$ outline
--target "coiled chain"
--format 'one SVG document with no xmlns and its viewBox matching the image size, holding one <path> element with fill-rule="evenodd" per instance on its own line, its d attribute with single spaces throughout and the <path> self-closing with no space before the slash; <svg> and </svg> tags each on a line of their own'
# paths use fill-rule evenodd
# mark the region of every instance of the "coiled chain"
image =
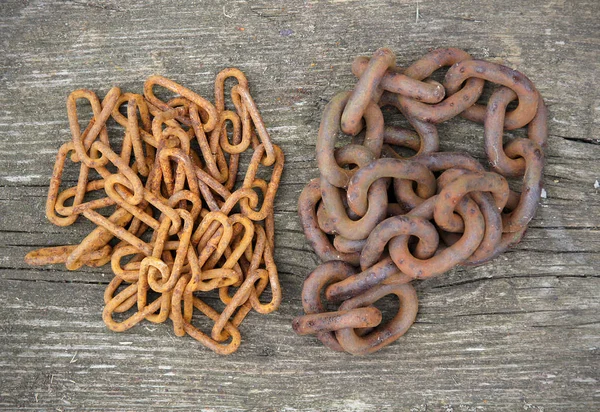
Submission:
<svg viewBox="0 0 600 412">
<path fill-rule="evenodd" d="M 329 348 L 354 354 L 375 352 L 402 336 L 415 320 L 418 308 L 417 297 L 411 281 L 440 275 L 457 265 L 477 265 L 488 261 L 519 241 L 536 211 L 542 188 L 542 175 L 547 135 L 547 110 L 540 95 L 530 80 L 519 72 L 498 64 L 474 59 L 466 52 L 453 48 L 433 50 L 404 70 L 397 66 L 393 51 L 382 47 L 371 58 L 357 57 L 352 64 L 352 71 L 358 80 L 353 91 L 338 93 L 324 108 L 315 151 L 321 177 L 310 181 L 299 197 L 298 210 L 305 235 L 315 252 L 324 263 L 309 275 L 304 284 L 302 299 L 305 315 L 294 319 L 293 328 L 299 334 L 314 334 Z M 484 125 L 484 147 L 490 166 L 489 172 L 468 153 L 439 151 L 439 140 L 436 125 L 458 116 Z M 397 315 L 382 325 L 382 313 L 372 305 L 386 295 L 396 295 L 400 302 Z M 392 106 L 402 114 L 414 130 L 385 125 L 382 106 Z M 528 138 L 515 138 L 504 144 L 504 131 L 527 127 Z M 486 81 L 498 85 L 485 105 L 477 104 Z M 353 136 L 352 143 L 336 149 L 336 137 L 340 131 Z M 441 67 L 449 67 L 442 84 L 430 78 Z M 507 179 L 521 179 L 521 193 L 510 190 Z M 329 303 L 339 305 L 336 311 L 326 311 L 322 294 Z M 402 148 L 411 149 L 417 153 L 410 158 L 401 156 Z M 511 111 L 506 108 L 515 99 L 518 104 Z"/>
</svg>

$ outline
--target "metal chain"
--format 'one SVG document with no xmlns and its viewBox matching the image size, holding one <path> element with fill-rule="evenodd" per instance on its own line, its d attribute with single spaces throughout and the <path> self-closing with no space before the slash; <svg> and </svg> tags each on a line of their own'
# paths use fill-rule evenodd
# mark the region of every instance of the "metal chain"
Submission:
<svg viewBox="0 0 600 412">
<path fill-rule="evenodd" d="M 189 89 L 161 76 L 150 76 L 144 86 L 144 95 L 122 92 L 114 86 L 102 101 L 90 90 L 75 90 L 68 98 L 67 105 L 72 141 L 64 144 L 57 155 L 46 204 L 46 215 L 51 222 L 60 226 L 72 225 L 81 214 L 98 226 L 78 245 L 57 246 L 32 251 L 25 258 L 27 263 L 36 265 L 64 263 L 70 271 L 85 265 L 96 267 L 110 262 L 115 276 L 106 289 L 102 317 L 109 329 L 119 332 L 127 330 L 144 320 L 161 324 L 171 318 L 176 336 L 189 335 L 219 354 L 229 354 L 237 350 L 241 341 L 239 326 L 251 309 L 266 314 L 276 310 L 281 302 L 281 289 L 274 259 L 273 204 L 284 166 L 284 153 L 271 139 L 249 90 L 248 81 L 240 69 L 228 68 L 218 74 L 215 83 L 215 105 Z M 70 152 L 72 161 L 80 168 L 77 186 L 61 190 L 62 177 Z M 78 101 L 88 101 L 94 116 L 82 133 L 77 108 Z M 110 118 L 123 128 L 121 148 L 110 141 L 106 125 Z M 241 185 L 235 190 L 240 158 L 252 146 L 253 152 Z M 225 80 L 233 76 L 238 82 L 230 91 L 235 111 L 225 109 Z M 206 334 L 191 321 L 200 312 L 215 324 Z M 225 307 L 220 313 L 204 301 L 216 290 Z M 157 85 L 179 95 L 166 102 L 158 98 L 153 90 Z M 269 181 L 257 177 L 261 165 L 274 167 Z M 261 302 L 261 294 L 270 288 L 270 302 Z M 102 191 L 106 196 L 87 200 L 92 193 Z M 89 181 L 92 168 L 102 179 Z M 229 139 L 228 123 L 232 126 L 231 143 Z M 195 138 L 199 151 L 193 148 Z"/>
<path fill-rule="evenodd" d="M 298 209 L 305 235 L 317 255 L 324 262 L 305 279 L 302 296 L 305 315 L 293 319 L 293 328 L 299 335 L 314 334 L 329 348 L 358 355 L 374 352 L 396 340 L 407 331 L 416 318 L 418 303 L 411 281 L 441 275 L 457 265 L 476 265 L 489 261 L 520 240 L 535 213 L 541 193 L 543 165 L 547 136 L 547 110 L 539 93 L 529 79 L 519 72 L 498 64 L 474 59 L 462 50 L 451 48 L 432 51 L 405 69 L 396 66 L 394 52 L 384 48 L 376 51 L 372 58 L 357 57 L 351 67 L 358 80 L 353 92 L 338 93 L 324 108 L 316 146 L 316 154 L 320 177 L 309 182 L 300 195 Z M 484 125 L 485 150 L 491 167 L 489 172 L 467 153 L 438 152 L 439 142 L 436 125 L 459 116 Z M 389 321 L 382 324 L 382 312 L 372 305 L 386 295 L 396 295 L 400 302 L 397 314 Z M 396 107 L 415 131 L 384 124 L 382 106 Z M 526 127 L 529 138 L 515 138 L 504 145 L 504 131 Z M 486 81 L 498 85 L 486 105 L 477 104 Z M 336 137 L 340 131 L 354 136 L 351 144 L 336 148 Z M 429 78 L 435 71 L 445 66 L 449 67 L 441 84 Z M 507 179 L 522 179 L 521 193 L 510 191 Z M 409 158 L 399 155 L 399 147 L 409 148 L 417 153 Z M 331 304 L 339 308 L 335 311 L 326 311 L 321 295 Z M 508 110 L 507 105 L 515 99 L 518 103 L 515 109 Z"/>
</svg>

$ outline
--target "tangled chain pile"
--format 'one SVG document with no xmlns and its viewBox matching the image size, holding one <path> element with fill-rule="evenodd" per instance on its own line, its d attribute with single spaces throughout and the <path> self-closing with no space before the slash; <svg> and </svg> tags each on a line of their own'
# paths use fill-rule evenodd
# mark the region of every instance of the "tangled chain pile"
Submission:
<svg viewBox="0 0 600 412">
<path fill-rule="evenodd" d="M 273 204 L 284 164 L 284 156 L 280 148 L 272 142 L 250 93 L 245 75 L 238 69 L 230 68 L 218 73 L 215 82 L 215 105 L 179 84 L 160 76 L 150 76 L 144 86 L 144 95 L 122 92 L 114 86 L 101 102 L 91 90 L 76 90 L 69 96 L 67 104 L 72 140 L 61 147 L 57 156 L 46 203 L 46 215 L 51 222 L 60 226 L 72 225 L 81 214 L 98 226 L 80 244 L 47 248 L 34 251 L 25 256 L 29 264 L 65 263 L 68 269 L 75 270 L 84 265 L 100 266 L 110 262 L 115 276 L 106 289 L 103 319 L 111 330 L 120 332 L 129 329 L 144 319 L 157 323 L 171 319 L 177 336 L 188 334 L 219 354 L 230 354 L 239 348 L 241 339 L 238 327 L 250 310 L 265 314 L 277 309 L 282 299 L 277 269 L 273 259 L 274 225 Z M 79 166 L 78 185 L 59 191 L 64 168 L 69 152 L 73 162 Z M 109 142 L 106 124 L 110 116 L 124 128 L 121 150 L 115 151 L 115 142 Z M 254 150 L 241 187 L 234 191 L 241 154 L 251 146 Z M 89 102 L 94 115 L 82 133 L 76 104 L 80 99 Z M 192 324 L 194 308 L 214 322 L 209 336 Z M 225 307 L 220 313 L 202 300 L 200 293 L 217 290 Z M 239 82 L 230 90 L 235 111 L 225 110 L 225 79 L 233 77 Z M 161 100 L 154 93 L 154 86 L 161 86 L 179 95 L 166 102 Z M 256 177 L 260 164 L 272 168 L 270 182 Z M 271 291 L 271 302 L 262 303 L 259 297 L 268 286 Z M 103 197 L 85 201 L 87 193 L 104 190 Z M 108 218 L 96 210 L 115 206 Z M 90 181 L 90 170 L 95 170 L 101 179 Z M 115 320 L 115 313 L 128 312 L 123 320 Z M 109 244 L 114 237 L 121 240 L 113 247 Z M 119 110 L 126 103 L 126 116 Z M 232 297 L 231 286 L 238 287 Z"/>
<path fill-rule="evenodd" d="M 388 49 L 378 49 L 371 59 L 358 56 L 351 69 L 359 79 L 353 91 L 337 94 L 324 109 L 316 147 L 320 178 L 312 180 L 304 189 L 299 200 L 299 213 L 306 237 L 323 263 L 305 281 L 302 296 L 305 315 L 294 319 L 293 328 L 299 334 L 314 334 L 329 348 L 354 354 L 365 354 L 379 350 L 404 334 L 415 320 L 418 306 L 416 293 L 409 281 L 440 275 L 457 265 L 476 265 L 488 261 L 520 240 L 535 212 L 541 192 L 541 182 L 547 134 L 547 112 L 542 98 L 530 80 L 522 74 L 505 66 L 474 59 L 462 50 L 450 48 L 432 51 L 405 69 L 396 67 L 394 54 Z M 458 115 L 484 125 L 485 150 L 492 171 L 487 171 L 467 153 L 438 152 L 439 141 L 436 125 Z M 371 304 L 391 293 L 399 298 L 401 307 L 393 319 L 382 324 L 382 313 Z M 408 121 L 415 131 L 385 125 L 380 106 L 394 106 Z M 503 146 L 503 131 L 517 129 L 528 126 L 528 138 L 515 138 Z M 486 106 L 477 104 L 486 81 L 498 84 Z M 352 144 L 335 149 L 335 140 L 340 129 L 345 133 L 355 136 Z M 443 85 L 429 78 L 436 70 L 449 65 Z M 506 178 L 522 178 L 521 194 L 510 191 Z M 411 159 L 402 158 L 396 147 L 406 147 L 418 152 Z M 322 291 L 328 301 L 339 305 L 338 311 L 327 312 L 321 299 Z M 507 110 L 508 103 L 518 99 L 515 110 Z"/>
</svg>

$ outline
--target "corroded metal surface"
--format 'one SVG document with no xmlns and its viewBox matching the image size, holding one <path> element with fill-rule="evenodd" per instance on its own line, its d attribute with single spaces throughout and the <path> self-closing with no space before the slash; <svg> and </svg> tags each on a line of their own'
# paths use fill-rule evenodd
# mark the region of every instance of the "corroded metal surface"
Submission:
<svg viewBox="0 0 600 412">
<path fill-rule="evenodd" d="M 283 151 L 272 142 L 256 105 L 250 94 L 246 77 L 239 69 L 229 68 L 219 73 L 215 82 L 215 105 L 189 89 L 161 76 L 152 76 L 146 80 L 143 95 L 122 92 L 114 86 L 102 101 L 90 90 L 76 90 L 68 97 L 67 106 L 72 140 L 61 147 L 57 156 L 46 203 L 46 215 L 52 223 L 62 226 L 72 225 L 81 214 L 98 226 L 78 245 L 59 246 L 32 251 L 26 257 L 27 263 L 37 265 L 63 263 L 72 271 L 84 265 L 100 266 L 110 262 L 115 276 L 106 290 L 103 318 L 109 329 L 120 333 L 145 320 L 157 323 L 172 319 L 176 336 L 190 335 L 220 355 L 235 352 L 241 342 L 239 325 L 251 309 L 265 315 L 277 309 L 281 301 L 281 290 L 274 260 L 273 204 L 284 166 Z M 124 130 L 120 149 L 110 141 L 106 125 L 111 116 Z M 77 186 L 61 190 L 64 167 L 74 167 L 80 168 Z M 241 156 L 250 147 L 252 151 L 242 184 L 234 191 Z M 77 108 L 85 100 L 91 107 L 93 116 L 82 133 Z M 220 313 L 201 299 L 210 291 L 217 291 L 225 307 Z M 230 90 L 235 110 L 226 110 L 224 84 L 227 77 L 235 77 L 238 83 Z M 192 317 L 202 313 L 214 323 L 212 330 L 204 332 L 192 324 Z M 160 86 L 179 95 L 166 102 L 154 95 L 155 86 Z M 256 177 L 261 165 L 272 168 L 270 180 Z M 266 288 L 271 290 L 271 301 L 264 303 L 259 299 Z M 91 192 L 103 192 L 103 197 L 85 200 Z M 90 170 L 95 170 L 102 179 L 90 181 Z M 198 152 L 191 147 L 194 139 L 200 148 Z"/>
<path fill-rule="evenodd" d="M 541 96 L 526 76 L 503 65 L 474 59 L 466 52 L 453 48 L 434 50 L 405 69 L 396 66 L 394 53 L 384 48 L 376 51 L 372 58 L 357 57 L 351 67 L 358 80 L 353 92 L 342 92 L 333 97 L 324 110 L 316 146 L 320 177 L 308 183 L 299 198 L 298 211 L 307 239 L 323 263 L 305 281 L 302 297 L 305 314 L 293 320 L 293 328 L 299 334 L 314 334 L 329 348 L 354 354 L 367 354 L 378 350 L 402 336 L 414 321 L 417 313 L 417 297 L 411 281 L 440 275 L 457 265 L 476 265 L 488 261 L 519 241 L 535 213 L 542 188 L 542 176 L 547 135 L 547 111 Z M 467 153 L 438 152 L 439 140 L 436 124 L 447 121 L 458 115 L 484 125 L 485 150 L 490 164 L 490 172 Z M 382 314 L 373 304 L 390 293 L 400 301 L 398 313 L 389 321 L 381 324 Z M 381 110 L 383 106 L 394 106 L 415 130 L 385 125 Z M 476 104 L 487 81 L 498 85 L 486 105 Z M 516 138 L 504 144 L 504 131 L 526 127 L 529 138 Z M 351 144 L 336 149 L 336 136 L 340 131 L 354 136 Z M 449 67 L 442 84 L 429 78 L 435 71 L 444 66 Z M 508 179 L 521 179 L 521 194 L 509 189 Z M 321 299 L 322 293 L 329 303 L 339 305 L 336 311 L 327 311 Z M 515 99 L 519 102 L 514 110 L 507 110 L 508 104 Z M 417 153 L 411 157 L 401 155 L 407 148 Z"/>
</svg>

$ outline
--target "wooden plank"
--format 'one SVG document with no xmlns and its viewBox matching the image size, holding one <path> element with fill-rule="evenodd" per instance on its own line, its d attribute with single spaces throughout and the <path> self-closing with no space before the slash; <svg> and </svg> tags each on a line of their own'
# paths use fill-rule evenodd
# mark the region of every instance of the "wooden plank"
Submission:
<svg viewBox="0 0 600 412">
<path fill-rule="evenodd" d="M 289 326 L 291 318 L 300 311 L 299 300 L 288 296 L 280 311 L 264 318 L 253 314 L 241 328 L 244 340 L 239 352 L 225 359 L 209 352 L 189 338 L 174 338 L 168 325 L 143 325 L 123 334 L 107 333 L 100 318 L 103 285 L 64 284 L 2 280 L 3 319 L 10 320 L 3 325 L 2 364 L 3 368 L 2 405 L 36 406 L 36 393 L 39 407 L 63 405 L 78 409 L 85 406 L 112 409 L 127 405 L 129 409 L 146 408 L 150 405 L 175 406 L 207 405 L 225 409 L 265 409 L 274 405 L 299 409 L 328 407 L 369 409 L 397 405 L 418 406 L 426 403 L 438 409 L 443 405 L 486 405 L 493 409 L 511 409 L 528 404 L 551 408 L 568 402 L 572 409 L 592 406 L 597 367 L 588 361 L 598 354 L 594 322 L 599 322 L 597 297 L 580 291 L 599 287 L 597 278 L 544 277 L 502 278 L 445 287 L 420 286 L 421 307 L 418 321 L 402 341 L 372 357 L 351 358 L 323 349 L 315 340 L 294 336 Z"/>
<path fill-rule="evenodd" d="M 468 1 L 271 1 L 71 2 L 38 0 L 29 2 L 8 1 L 0 3 L 0 73 L 0 237 L 0 408 L 40 410 L 146 410 L 161 407 L 172 409 L 239 410 L 408 410 L 413 411 L 538 410 L 592 410 L 598 408 L 600 336 L 600 190 L 593 185 L 600 177 L 600 114 L 598 18 L 600 3 L 592 0 L 547 2 L 495 0 L 475 5 Z M 296 200 L 306 181 L 317 176 L 314 147 L 322 109 L 332 95 L 355 84 L 349 64 L 356 55 L 369 54 L 382 45 L 396 50 L 399 64 L 408 64 L 431 48 L 453 46 L 524 71 L 535 83 L 550 106 L 550 137 L 544 186 L 547 194 L 523 241 L 517 247 L 483 267 L 455 269 L 443 276 L 416 284 L 421 305 L 416 323 L 402 340 L 369 357 L 353 357 L 328 351 L 314 339 L 294 335 L 290 320 L 301 312 L 300 292 L 303 279 L 319 262 L 305 242 L 296 214 Z M 31 248 L 77 242 L 92 228 L 84 220 L 68 228 L 54 227 L 44 219 L 45 196 L 56 150 L 70 136 L 64 103 L 69 91 L 85 86 L 103 95 L 113 83 L 128 91 L 141 92 L 144 78 L 155 73 L 168 76 L 211 98 L 214 75 L 225 66 L 237 66 L 247 73 L 255 99 L 275 140 L 286 152 L 286 167 L 276 205 L 276 258 L 285 295 L 280 311 L 266 316 L 253 313 L 241 327 L 243 342 L 238 352 L 223 359 L 188 338 L 175 338 L 169 326 L 146 323 L 120 335 L 107 330 L 101 321 L 102 293 L 111 275 L 109 267 L 68 271 L 58 265 L 40 268 L 26 266 L 22 259 Z M 442 150 L 465 150 L 483 160 L 482 128 L 459 119 L 440 127 Z M 75 170 L 66 170 L 65 184 L 74 184 Z M 404 123 L 396 114 L 386 113 L 392 122 Z M 392 300 L 381 307 L 391 310 Z"/>
</svg>

